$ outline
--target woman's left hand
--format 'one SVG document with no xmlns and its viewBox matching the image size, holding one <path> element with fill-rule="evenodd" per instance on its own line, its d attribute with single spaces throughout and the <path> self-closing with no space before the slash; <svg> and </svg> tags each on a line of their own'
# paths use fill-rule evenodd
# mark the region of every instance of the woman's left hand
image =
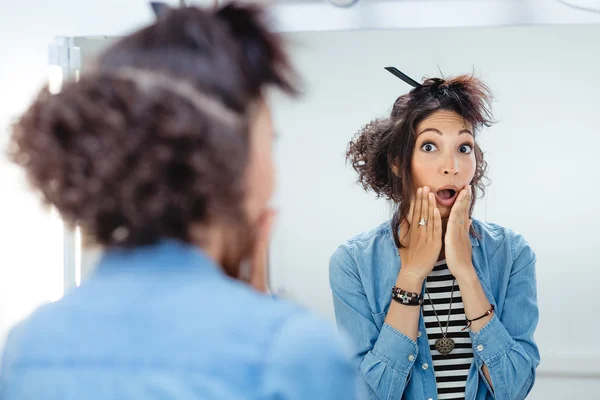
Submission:
<svg viewBox="0 0 600 400">
<path fill-rule="evenodd" d="M 447 265 L 452 274 L 458 279 L 466 273 L 473 272 L 472 255 L 472 247 L 469 235 L 471 223 L 469 216 L 469 211 L 472 197 L 470 184 L 460 192 L 456 201 L 451 210 L 447 226 L 445 237 L 445 257 Z"/>
</svg>

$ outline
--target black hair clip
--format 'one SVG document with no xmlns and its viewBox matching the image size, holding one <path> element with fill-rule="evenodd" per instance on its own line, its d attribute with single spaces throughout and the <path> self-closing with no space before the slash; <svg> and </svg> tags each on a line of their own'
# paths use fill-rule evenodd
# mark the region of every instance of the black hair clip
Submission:
<svg viewBox="0 0 600 400">
<path fill-rule="evenodd" d="M 169 9 L 169 7 L 166 3 L 162 2 L 150 2 L 150 4 L 155 15 L 157 19 Z"/>
<path fill-rule="evenodd" d="M 416 81 L 406 75 L 396 68 L 394 67 L 385 67 L 386 70 L 406 83 L 415 88 L 416 88 L 423 86 Z"/>
</svg>

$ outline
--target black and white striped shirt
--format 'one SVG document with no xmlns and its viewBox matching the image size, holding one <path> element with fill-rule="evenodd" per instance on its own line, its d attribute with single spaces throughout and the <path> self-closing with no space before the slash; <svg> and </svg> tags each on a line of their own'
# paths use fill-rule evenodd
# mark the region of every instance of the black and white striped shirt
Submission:
<svg viewBox="0 0 600 400">
<path fill-rule="evenodd" d="M 427 279 L 426 286 L 432 301 L 425 293 L 423 307 L 423 316 L 432 357 L 439 400 L 464 399 L 466 383 L 468 372 L 473 360 L 472 344 L 467 330 L 460 332 L 466 324 L 464 308 L 460 291 L 457 284 L 444 261 L 439 261 Z M 447 337 L 454 339 L 455 347 L 450 354 L 442 355 L 435 349 L 435 341 L 443 336 L 439 325 L 432 307 L 432 302 L 445 333 L 450 308 L 450 319 Z M 451 307 L 449 307 L 452 289 L 454 293 Z"/>
</svg>

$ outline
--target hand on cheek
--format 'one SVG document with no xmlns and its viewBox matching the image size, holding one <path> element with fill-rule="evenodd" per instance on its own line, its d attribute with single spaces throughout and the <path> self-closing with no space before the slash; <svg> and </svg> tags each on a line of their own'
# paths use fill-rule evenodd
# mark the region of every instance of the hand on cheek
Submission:
<svg viewBox="0 0 600 400">
<path fill-rule="evenodd" d="M 442 226 L 439 211 L 436 206 L 435 198 L 428 187 L 424 187 L 418 189 L 415 197 L 411 205 L 407 220 L 402 223 L 400 230 L 400 241 L 404 247 L 399 250 L 399 255 L 402 263 L 401 272 L 404 272 L 416 279 L 420 290 L 420 282 L 426 278 L 433 268 L 439 256 L 442 244 Z"/>
<path fill-rule="evenodd" d="M 462 275 L 473 272 L 472 255 L 472 248 L 469 233 L 471 222 L 469 216 L 469 212 L 472 196 L 471 191 L 471 187 L 467 185 L 460 193 L 449 214 L 446 232 L 444 240 L 445 246 L 445 258 L 449 269 L 457 279 Z"/>
</svg>

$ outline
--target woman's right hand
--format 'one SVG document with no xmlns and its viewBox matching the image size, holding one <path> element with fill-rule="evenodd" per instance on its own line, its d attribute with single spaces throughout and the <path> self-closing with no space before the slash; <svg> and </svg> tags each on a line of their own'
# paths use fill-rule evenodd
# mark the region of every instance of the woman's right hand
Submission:
<svg viewBox="0 0 600 400">
<path fill-rule="evenodd" d="M 399 250 L 399 254 L 401 259 L 401 273 L 403 272 L 422 281 L 429 275 L 438 260 L 442 245 L 442 226 L 440 212 L 436 206 L 436 202 L 434 194 L 430 192 L 429 187 L 418 188 L 415 199 L 412 202 L 407 220 L 403 221 L 400 228 L 400 242 L 404 247 Z M 418 225 L 422 219 L 426 221 L 426 225 Z"/>
</svg>

